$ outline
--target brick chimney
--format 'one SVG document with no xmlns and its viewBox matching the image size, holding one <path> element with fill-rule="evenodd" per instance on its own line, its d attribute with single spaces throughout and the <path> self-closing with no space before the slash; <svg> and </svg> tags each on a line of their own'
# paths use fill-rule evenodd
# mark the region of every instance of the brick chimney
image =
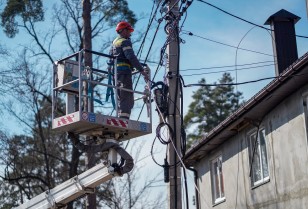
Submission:
<svg viewBox="0 0 308 209">
<path fill-rule="evenodd" d="M 270 16 L 265 23 L 265 25 L 270 25 L 272 30 L 272 38 L 275 62 L 275 71 L 277 76 L 291 65 L 295 61 L 298 59 L 298 54 L 297 49 L 295 29 L 295 25 L 298 21 L 301 18 L 283 9 Z"/>
</svg>

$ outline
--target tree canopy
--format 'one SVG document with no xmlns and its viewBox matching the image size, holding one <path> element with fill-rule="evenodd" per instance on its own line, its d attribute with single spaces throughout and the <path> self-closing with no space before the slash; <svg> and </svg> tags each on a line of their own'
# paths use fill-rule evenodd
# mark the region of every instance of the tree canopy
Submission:
<svg viewBox="0 0 308 209">
<path fill-rule="evenodd" d="M 193 102 L 189 105 L 189 109 L 187 113 L 184 118 L 184 124 L 187 130 L 192 127 L 193 131 L 188 131 L 188 138 L 191 144 L 193 140 L 202 138 L 202 137 L 226 118 L 240 106 L 240 101 L 242 98 L 242 93 L 235 90 L 233 85 L 231 85 L 233 80 L 229 73 L 224 73 L 216 86 L 213 87 L 209 85 L 206 85 L 206 81 L 204 78 L 199 81 L 200 87 L 197 91 L 192 94 Z M 226 84 L 224 85 L 218 85 L 220 84 Z"/>
<path fill-rule="evenodd" d="M 34 23 L 35 22 L 42 21 L 44 20 L 44 16 L 43 5 L 41 0 L 27 0 L 29 1 L 21 0 L 8 0 L 6 6 L 1 14 L 1 25 L 3 28 L 5 33 L 8 37 L 13 38 L 18 32 L 18 20 L 17 22 L 18 17 L 21 17 L 22 21 L 25 22 L 30 21 Z"/>
</svg>

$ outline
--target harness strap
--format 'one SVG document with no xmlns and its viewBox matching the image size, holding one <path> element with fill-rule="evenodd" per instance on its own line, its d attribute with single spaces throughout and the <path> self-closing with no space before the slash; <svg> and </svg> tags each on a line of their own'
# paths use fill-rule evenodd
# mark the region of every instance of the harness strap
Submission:
<svg viewBox="0 0 308 209">
<path fill-rule="evenodd" d="M 112 87 L 107 87 L 106 98 L 106 100 L 104 101 L 108 102 L 109 98 L 110 96 L 111 98 L 111 102 L 113 106 L 114 110 L 115 108 L 115 104 L 114 91 Z M 112 75 L 109 69 L 108 71 L 108 85 L 112 85 Z"/>
<path fill-rule="evenodd" d="M 124 66 L 131 67 L 131 65 L 127 63 L 117 63 L 117 67 L 123 67 Z"/>
</svg>

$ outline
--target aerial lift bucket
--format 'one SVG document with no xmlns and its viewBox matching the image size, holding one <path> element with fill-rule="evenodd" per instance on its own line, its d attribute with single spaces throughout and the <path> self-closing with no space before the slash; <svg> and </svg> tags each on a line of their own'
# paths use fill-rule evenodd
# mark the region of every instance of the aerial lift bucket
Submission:
<svg viewBox="0 0 308 209">
<path fill-rule="evenodd" d="M 132 119 L 125 119 L 117 117 L 117 101 L 114 111 L 106 113 L 107 108 L 102 107 L 98 108 L 94 106 L 93 110 L 83 107 L 84 98 L 93 104 L 95 100 L 94 96 L 83 92 L 85 83 L 91 89 L 92 93 L 98 89 L 102 92 L 107 92 L 107 88 L 113 88 L 115 95 L 115 100 L 117 100 L 117 89 L 122 88 L 115 85 L 108 83 L 108 71 L 87 67 L 80 61 L 71 60 L 75 57 L 79 58 L 76 60 L 82 60 L 83 53 L 91 53 L 96 55 L 98 59 L 105 59 L 105 63 L 111 56 L 96 52 L 83 50 L 56 62 L 54 66 L 53 91 L 53 99 L 52 126 L 54 130 L 65 132 L 71 132 L 82 135 L 104 137 L 104 136 L 115 137 L 121 141 L 130 139 L 149 134 L 152 132 L 151 103 L 150 91 L 140 90 L 133 90 L 125 89 L 123 90 L 131 91 L 140 98 L 144 98 L 142 102 L 146 102 L 146 106 L 147 114 L 141 118 L 144 120 L 130 118 Z M 59 102 L 60 94 L 66 94 L 65 107 L 65 113 L 59 114 L 58 108 L 60 106 Z M 117 80 L 116 76 L 117 76 L 115 71 L 113 74 L 115 80 Z M 97 79 L 92 79 L 94 75 Z M 147 71 L 150 71 L 146 65 Z"/>
</svg>

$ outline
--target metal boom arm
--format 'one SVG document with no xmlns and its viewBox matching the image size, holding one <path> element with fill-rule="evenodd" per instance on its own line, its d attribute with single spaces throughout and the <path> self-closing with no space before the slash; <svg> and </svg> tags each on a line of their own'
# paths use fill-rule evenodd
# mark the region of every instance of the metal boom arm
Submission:
<svg viewBox="0 0 308 209">
<path fill-rule="evenodd" d="M 86 194 L 93 193 L 95 192 L 95 187 L 111 179 L 116 176 L 122 175 L 132 170 L 134 164 L 131 156 L 121 147 L 120 147 L 116 141 L 111 139 L 107 141 L 104 145 L 89 146 L 81 144 L 73 133 L 69 133 L 69 137 L 73 140 L 74 144 L 80 149 L 84 151 L 90 148 L 93 149 L 98 149 L 102 151 L 108 150 L 108 161 L 101 163 L 78 175 L 68 180 L 52 189 L 42 193 L 25 203 L 15 208 L 16 209 L 50 209 L 63 208 L 70 202 Z M 125 160 L 125 165 L 121 168 L 117 163 L 117 154 L 121 155 L 121 159 Z"/>
<path fill-rule="evenodd" d="M 81 174 L 74 177 L 70 179 L 50 190 L 40 194 L 27 202 L 14 209 L 48 209 L 59 208 L 63 207 L 70 202 L 86 194 L 95 192 L 95 187 L 106 181 L 110 180 L 114 176 L 103 163 L 97 165 Z"/>
</svg>

